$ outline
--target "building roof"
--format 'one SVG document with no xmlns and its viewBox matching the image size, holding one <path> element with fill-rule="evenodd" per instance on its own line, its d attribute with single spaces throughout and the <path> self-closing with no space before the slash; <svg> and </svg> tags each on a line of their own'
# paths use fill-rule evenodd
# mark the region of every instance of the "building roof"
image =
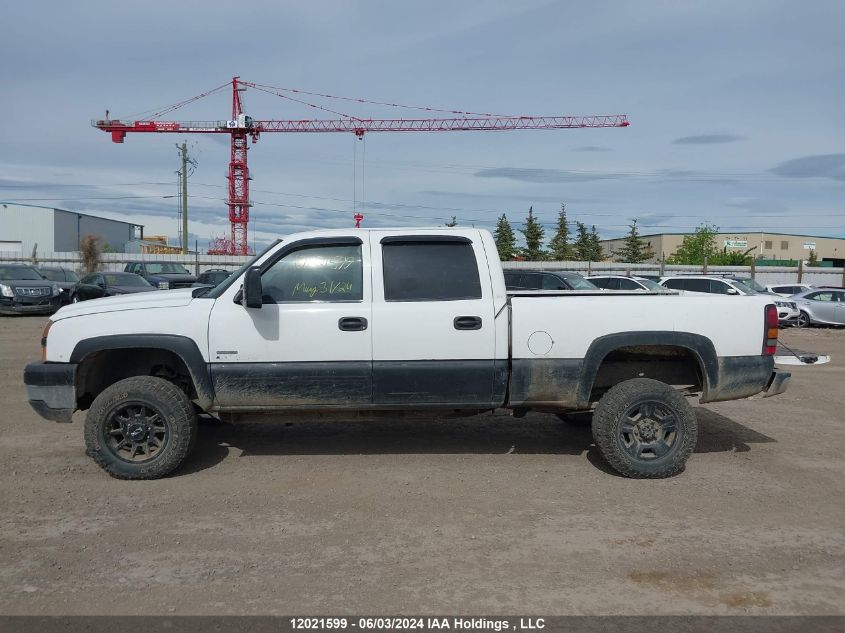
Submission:
<svg viewBox="0 0 845 633">
<path fill-rule="evenodd" d="M 80 212 L 51 206 L 27 204 L 16 202 L 0 200 L 0 204 L 4 206 L 10 205 L 36 208 L 54 211 L 60 211 L 80 216 L 117 222 L 132 225 L 130 226 L 144 227 L 145 225 L 132 222 L 99 216 L 88 213 Z"/>
</svg>

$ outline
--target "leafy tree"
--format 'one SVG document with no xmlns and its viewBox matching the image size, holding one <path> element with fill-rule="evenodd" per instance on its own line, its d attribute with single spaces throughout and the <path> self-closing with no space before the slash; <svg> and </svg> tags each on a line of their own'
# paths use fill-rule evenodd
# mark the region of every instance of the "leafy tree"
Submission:
<svg viewBox="0 0 845 633">
<path fill-rule="evenodd" d="M 445 223 L 446 228 L 447 227 L 453 227 L 457 226 L 458 222 L 457 221 L 456 216 L 452 216 L 451 220 Z"/>
<path fill-rule="evenodd" d="M 566 261 L 572 259 L 574 255 L 573 248 L 569 241 L 569 231 L 566 210 L 566 205 L 562 203 L 559 213 L 556 231 L 554 236 L 549 243 L 551 260 L 560 261 Z"/>
<path fill-rule="evenodd" d="M 726 246 L 721 251 L 708 259 L 709 263 L 716 265 L 733 265 L 737 266 L 750 265 L 752 258 L 749 254 L 756 249 L 756 245 L 743 252 L 733 251 L 728 251 Z"/>
<path fill-rule="evenodd" d="M 538 223 L 533 213 L 533 207 L 529 207 L 529 212 L 522 229 L 519 230 L 524 236 L 526 245 L 523 250 L 523 254 L 526 259 L 530 261 L 539 261 L 546 258 L 546 254 L 542 247 L 545 230 L 539 222 Z"/>
<path fill-rule="evenodd" d="M 815 250 L 811 250 L 808 257 L 807 264 L 808 266 L 813 267 L 818 266 L 818 258 L 817 254 Z"/>
<path fill-rule="evenodd" d="M 514 232 L 505 214 L 498 219 L 496 228 L 494 232 L 494 237 L 500 260 L 505 261 L 513 260 L 517 254 L 516 240 Z"/>
<path fill-rule="evenodd" d="M 633 219 L 632 223 L 629 227 L 629 233 L 625 238 L 624 245 L 619 249 L 612 252 L 617 262 L 638 263 L 650 260 L 654 257 L 654 253 L 646 242 L 639 235 L 637 224 L 637 219 Z"/>
<path fill-rule="evenodd" d="M 705 257 L 711 260 L 719 252 L 716 243 L 716 236 L 719 230 L 717 226 L 707 223 L 702 223 L 693 234 L 684 236 L 682 243 L 676 252 L 667 259 L 668 264 L 703 264 Z"/>
</svg>

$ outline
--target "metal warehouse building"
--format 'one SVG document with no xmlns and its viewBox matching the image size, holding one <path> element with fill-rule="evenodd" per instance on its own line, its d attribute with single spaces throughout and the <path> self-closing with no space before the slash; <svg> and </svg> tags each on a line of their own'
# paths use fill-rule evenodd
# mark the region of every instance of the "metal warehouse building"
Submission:
<svg viewBox="0 0 845 633">
<path fill-rule="evenodd" d="M 28 257 L 37 244 L 38 253 L 79 251 L 80 239 L 90 234 L 101 238 L 102 247 L 117 252 L 125 252 L 127 242 L 143 238 L 143 226 L 131 223 L 56 208 L 0 202 L 0 252 L 20 253 Z"/>
<path fill-rule="evenodd" d="M 811 251 L 815 251 L 818 260 L 828 266 L 841 267 L 845 264 L 845 238 L 839 238 L 764 232 L 747 232 L 745 233 L 721 233 L 716 236 L 716 245 L 720 250 L 725 248 L 730 252 L 744 252 L 752 249 L 751 256 L 768 260 L 807 260 Z M 667 258 L 675 253 L 687 234 L 679 233 L 641 235 L 642 239 L 650 246 L 655 255 L 654 261 L 658 261 L 663 253 Z M 607 254 L 624 247 L 624 238 L 601 241 L 603 251 Z"/>
</svg>

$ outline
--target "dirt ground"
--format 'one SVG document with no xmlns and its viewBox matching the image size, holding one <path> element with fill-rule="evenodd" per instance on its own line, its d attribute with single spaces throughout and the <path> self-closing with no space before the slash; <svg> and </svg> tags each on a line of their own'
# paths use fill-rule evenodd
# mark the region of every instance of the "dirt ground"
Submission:
<svg viewBox="0 0 845 633">
<path fill-rule="evenodd" d="M 787 394 L 698 407 L 701 438 L 684 474 L 665 481 L 634 481 L 615 476 L 600 462 L 587 428 L 572 428 L 546 414 L 484 416 L 458 421 L 353 423 L 293 421 L 237 426 L 205 421 L 195 453 L 176 475 L 160 481 L 127 482 L 111 479 L 84 455 L 81 413 L 70 426 L 43 421 L 28 406 L 21 377 L 24 363 L 37 358 L 44 317 L 0 318 L 0 614 L 395 614 L 399 613 L 674 614 L 845 614 L 845 330 L 786 331 L 782 340 L 805 350 L 832 354 L 830 365 L 796 368 Z"/>
</svg>

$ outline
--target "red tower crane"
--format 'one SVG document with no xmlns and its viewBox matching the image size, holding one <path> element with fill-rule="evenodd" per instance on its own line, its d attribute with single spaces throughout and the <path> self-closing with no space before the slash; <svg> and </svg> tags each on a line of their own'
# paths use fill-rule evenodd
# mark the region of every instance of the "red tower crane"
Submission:
<svg viewBox="0 0 845 633">
<path fill-rule="evenodd" d="M 227 87 L 229 82 L 209 91 L 168 107 L 143 120 L 125 121 L 107 118 L 91 121 L 92 126 L 110 133 L 114 143 L 123 143 L 127 133 L 177 133 L 182 134 L 209 133 L 230 135 L 229 192 L 228 202 L 231 231 L 229 238 L 220 240 L 208 252 L 242 255 L 248 254 L 247 230 L 249 218 L 249 175 L 247 159 L 248 137 L 254 144 L 264 132 L 311 133 L 350 132 L 360 137 L 369 132 L 503 131 L 508 130 L 620 127 L 629 126 L 626 115 L 570 116 L 505 116 L 423 108 L 284 89 L 243 81 L 237 76 L 231 79 L 232 99 L 231 119 L 211 121 L 163 121 L 156 118 Z M 280 120 L 257 120 L 244 114 L 241 94 L 249 87 L 341 116 L 336 119 Z M 358 118 L 292 97 L 290 93 L 304 94 L 386 106 L 407 107 L 435 112 L 447 112 L 461 116 L 446 118 L 417 118 L 383 119 Z"/>
</svg>

